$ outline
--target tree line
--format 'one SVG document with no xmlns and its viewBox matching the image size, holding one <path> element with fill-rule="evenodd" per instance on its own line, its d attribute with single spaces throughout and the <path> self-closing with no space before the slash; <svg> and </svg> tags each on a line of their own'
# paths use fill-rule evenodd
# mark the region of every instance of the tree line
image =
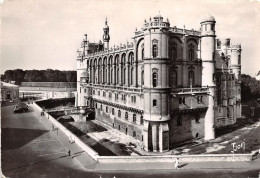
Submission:
<svg viewBox="0 0 260 178">
<path fill-rule="evenodd" d="M 241 95 L 242 101 L 246 101 L 250 99 L 257 98 L 259 98 L 260 96 L 260 81 L 256 80 L 257 79 L 250 76 L 251 75 L 242 74 L 241 77 Z M 260 71 L 259 72 L 260 74 Z"/>
<path fill-rule="evenodd" d="M 6 70 L 4 74 L 1 75 L 1 81 L 7 82 L 11 81 L 15 81 L 16 86 L 17 85 L 20 85 L 22 81 L 23 82 L 76 82 L 77 80 L 77 75 L 76 71 L 64 71 L 48 69 L 46 70 L 28 70 L 16 69 L 14 70 Z"/>
</svg>

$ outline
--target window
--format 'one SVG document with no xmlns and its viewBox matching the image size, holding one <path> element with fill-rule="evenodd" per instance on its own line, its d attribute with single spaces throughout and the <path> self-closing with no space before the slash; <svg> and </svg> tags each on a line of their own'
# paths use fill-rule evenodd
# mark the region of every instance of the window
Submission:
<svg viewBox="0 0 260 178">
<path fill-rule="evenodd" d="M 114 108 L 112 108 L 112 115 L 114 115 Z"/>
<path fill-rule="evenodd" d="M 152 79 L 153 84 L 152 82 L 153 87 L 157 87 L 158 77 L 158 76 L 157 72 L 153 72 L 152 77 L 153 81 Z"/>
<path fill-rule="evenodd" d="M 177 59 L 177 44 L 175 42 L 172 44 L 171 57 L 174 61 L 175 60 Z"/>
<path fill-rule="evenodd" d="M 200 118 L 199 115 L 196 115 L 195 118 L 195 122 L 197 123 L 201 123 L 199 122 Z"/>
<path fill-rule="evenodd" d="M 106 97 L 106 93 L 107 92 L 103 91 L 103 97 Z"/>
<path fill-rule="evenodd" d="M 177 72 L 175 69 L 172 73 L 172 87 L 176 88 L 177 86 Z"/>
<path fill-rule="evenodd" d="M 100 107 L 101 111 L 103 110 L 102 104 Z"/>
<path fill-rule="evenodd" d="M 140 124 L 143 125 L 144 123 L 143 116 L 141 116 L 140 120 Z"/>
<path fill-rule="evenodd" d="M 197 102 L 200 103 L 202 103 L 202 100 L 203 96 L 198 96 L 197 98 Z"/>
<path fill-rule="evenodd" d="M 178 117 L 177 118 L 177 126 L 182 126 L 182 117 L 180 116 Z"/>
<path fill-rule="evenodd" d="M 123 84 L 125 84 L 126 72 L 126 68 L 124 68 L 123 80 Z"/>
<path fill-rule="evenodd" d="M 142 52 L 141 56 L 143 60 L 144 58 L 144 49 L 143 47 L 141 52 Z"/>
<path fill-rule="evenodd" d="M 188 75 L 189 79 L 189 84 L 191 88 L 194 84 L 194 72 L 191 70 L 190 70 Z"/>
<path fill-rule="evenodd" d="M 121 117 L 121 112 L 122 111 L 118 110 L 118 117 Z"/>
<path fill-rule="evenodd" d="M 95 106 L 96 110 L 98 107 L 96 102 Z"/>
<path fill-rule="evenodd" d="M 106 105 L 106 113 L 108 113 L 108 107 Z"/>
<path fill-rule="evenodd" d="M 125 119 L 128 120 L 128 112 L 126 112 L 125 115 Z"/>
<path fill-rule="evenodd" d="M 100 96 L 100 91 L 98 91 L 98 96 Z"/>
<path fill-rule="evenodd" d="M 136 133 L 137 132 L 133 131 L 133 137 L 136 138 Z"/>
<path fill-rule="evenodd" d="M 155 98 L 153 101 L 153 107 L 157 107 L 157 100 Z"/>
<path fill-rule="evenodd" d="M 142 69 L 141 76 L 141 85 L 144 85 L 144 71 Z"/>
<path fill-rule="evenodd" d="M 153 58 L 156 58 L 158 54 L 158 49 L 157 44 L 153 44 L 152 48 L 152 52 Z"/>
<path fill-rule="evenodd" d="M 86 93 L 86 89 L 84 89 L 84 93 Z"/>
<path fill-rule="evenodd" d="M 211 26 L 211 30 L 215 31 L 213 30 L 215 30 L 215 25 L 213 23 Z"/>
<path fill-rule="evenodd" d="M 133 114 L 133 122 L 136 123 L 136 114 Z"/>
<path fill-rule="evenodd" d="M 194 46 L 195 45 L 191 44 L 189 45 L 188 46 L 189 51 L 188 49 L 189 55 L 189 59 L 190 61 L 194 60 Z"/>
<path fill-rule="evenodd" d="M 185 104 L 185 97 L 179 97 L 179 104 Z"/>
<path fill-rule="evenodd" d="M 133 85 L 133 70 L 135 69 L 131 68 L 130 79 L 130 84 Z"/>
<path fill-rule="evenodd" d="M 112 94 L 113 93 L 109 92 L 109 98 L 112 98 Z"/>
<path fill-rule="evenodd" d="M 228 106 L 227 108 L 227 118 L 231 117 L 230 116 L 230 110 Z"/>
</svg>

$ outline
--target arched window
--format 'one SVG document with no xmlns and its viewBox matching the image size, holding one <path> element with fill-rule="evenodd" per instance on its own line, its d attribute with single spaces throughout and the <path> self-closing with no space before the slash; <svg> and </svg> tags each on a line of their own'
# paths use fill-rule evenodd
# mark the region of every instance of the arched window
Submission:
<svg viewBox="0 0 260 178">
<path fill-rule="evenodd" d="M 144 123 L 143 116 L 141 116 L 140 120 L 140 124 L 143 125 Z"/>
<path fill-rule="evenodd" d="M 158 48 L 157 44 L 153 44 L 152 49 L 153 58 L 157 57 L 158 55 Z"/>
<path fill-rule="evenodd" d="M 119 67 L 117 70 L 117 79 L 116 83 L 119 84 Z"/>
<path fill-rule="evenodd" d="M 125 84 L 126 72 L 126 68 L 124 68 L 123 80 L 123 84 Z"/>
<path fill-rule="evenodd" d="M 134 84 L 133 83 L 133 70 L 135 69 L 131 68 L 130 79 L 130 85 Z"/>
<path fill-rule="evenodd" d="M 118 117 L 121 117 L 121 112 L 122 111 L 118 110 Z"/>
<path fill-rule="evenodd" d="M 144 71 L 142 69 L 141 76 L 141 85 L 144 85 Z"/>
<path fill-rule="evenodd" d="M 112 115 L 114 115 L 114 108 L 112 108 Z"/>
<path fill-rule="evenodd" d="M 174 41 L 171 45 L 172 49 L 171 47 L 171 56 L 170 57 L 174 60 L 178 59 L 177 58 L 177 45 Z"/>
<path fill-rule="evenodd" d="M 157 72 L 153 72 L 152 77 L 152 83 L 153 87 L 157 87 L 158 83 L 158 76 Z"/>
<path fill-rule="evenodd" d="M 136 138 L 136 133 L 137 132 L 133 131 L 133 137 Z"/>
<path fill-rule="evenodd" d="M 110 83 L 114 82 L 113 81 L 113 69 L 111 69 L 110 78 Z"/>
<path fill-rule="evenodd" d="M 125 115 L 125 119 L 128 120 L 128 112 L 126 112 Z"/>
<path fill-rule="evenodd" d="M 144 58 L 144 48 L 142 48 L 141 55 L 143 61 Z"/>
<path fill-rule="evenodd" d="M 136 123 L 136 114 L 133 114 L 133 122 Z"/>
<path fill-rule="evenodd" d="M 195 45 L 191 44 L 188 46 L 189 51 L 188 49 L 189 55 L 189 60 L 192 61 L 194 60 L 194 46 Z"/>
<path fill-rule="evenodd" d="M 172 87 L 176 88 L 177 86 L 177 71 L 175 70 L 173 70 L 172 77 Z"/>
<path fill-rule="evenodd" d="M 188 76 L 189 80 L 189 84 L 191 88 L 194 84 L 194 72 L 191 70 L 190 69 Z"/>
</svg>

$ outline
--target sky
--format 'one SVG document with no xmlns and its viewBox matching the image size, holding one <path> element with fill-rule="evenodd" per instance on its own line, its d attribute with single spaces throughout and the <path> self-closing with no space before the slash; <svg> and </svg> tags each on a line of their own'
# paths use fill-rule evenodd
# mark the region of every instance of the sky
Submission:
<svg viewBox="0 0 260 178">
<path fill-rule="evenodd" d="M 43 70 L 48 68 L 62 70 L 76 70 L 76 64 L 77 50 L 80 46 L 84 34 L 88 34 L 88 39 L 92 42 L 102 40 L 103 30 L 105 19 L 107 17 L 110 30 L 110 46 L 124 44 L 128 41 L 131 42 L 135 29 L 140 30 L 145 20 L 160 13 L 165 19 L 169 19 L 171 26 L 176 26 L 181 28 L 185 25 L 185 29 L 192 29 L 199 30 L 201 19 L 207 14 L 212 14 L 216 20 L 216 30 L 217 38 L 223 39 L 227 38 L 231 38 L 231 43 L 236 44 L 241 43 L 242 47 L 242 73 L 254 76 L 260 69 L 260 19 L 260 2 L 255 1 L 235 0 L 220 0 L 216 1 L 212 0 L 131 0 L 26 0 L 0 0 L 1 4 L 1 55 L 0 68 L 2 74 L 6 70 L 19 68 L 25 70 L 29 70 L 34 69 Z"/>
</svg>

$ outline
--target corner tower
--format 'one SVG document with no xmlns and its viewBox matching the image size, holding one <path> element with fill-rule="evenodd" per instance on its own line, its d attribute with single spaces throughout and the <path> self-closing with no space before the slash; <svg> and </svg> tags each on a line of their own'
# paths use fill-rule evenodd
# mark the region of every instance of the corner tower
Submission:
<svg viewBox="0 0 260 178">
<path fill-rule="evenodd" d="M 210 140 L 215 138 L 214 121 L 214 104 L 215 86 L 216 86 L 214 81 L 215 65 L 215 37 L 216 39 L 215 30 L 215 22 L 216 24 L 215 18 L 211 15 L 207 15 L 202 19 L 201 24 L 201 48 L 202 70 L 202 87 L 208 87 L 209 93 L 209 99 L 208 108 L 205 117 L 205 124 L 204 128 L 205 136 L 205 140 Z"/>
<path fill-rule="evenodd" d="M 105 27 L 103 28 L 104 34 L 103 35 L 104 47 L 105 49 L 109 49 L 109 42 L 110 38 L 109 31 L 109 26 L 107 24 L 107 19 L 106 17 L 105 23 Z"/>
<path fill-rule="evenodd" d="M 167 151 L 169 148 L 169 129 L 167 121 L 170 119 L 169 114 L 169 101 L 168 97 L 169 93 L 168 78 L 168 46 L 169 36 L 168 31 L 170 25 L 168 21 L 164 22 L 162 16 L 158 15 L 148 21 L 149 22 L 145 21 L 143 28 L 144 36 L 144 79 L 145 77 L 143 93 L 144 91 L 144 120 L 143 139 L 146 152 L 147 151 L 159 152 Z"/>
</svg>

